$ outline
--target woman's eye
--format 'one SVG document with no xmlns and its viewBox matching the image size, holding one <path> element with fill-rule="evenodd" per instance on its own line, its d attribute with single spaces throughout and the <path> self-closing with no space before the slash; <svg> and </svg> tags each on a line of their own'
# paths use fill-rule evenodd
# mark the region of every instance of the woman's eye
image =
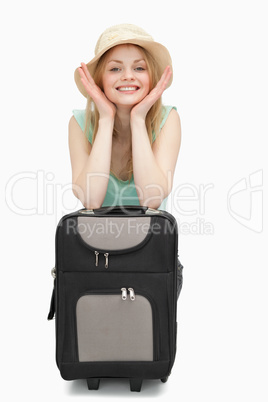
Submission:
<svg viewBox="0 0 268 402">
<path fill-rule="evenodd" d="M 121 71 L 121 68 L 117 67 L 114 67 L 109 70 L 112 72 L 117 72 Z M 145 71 L 145 68 L 144 68 L 140 66 L 138 67 L 137 67 L 133 70 L 138 71 Z"/>
<path fill-rule="evenodd" d="M 146 69 L 142 67 L 136 67 L 135 71 L 136 70 L 139 71 L 143 71 Z"/>
</svg>

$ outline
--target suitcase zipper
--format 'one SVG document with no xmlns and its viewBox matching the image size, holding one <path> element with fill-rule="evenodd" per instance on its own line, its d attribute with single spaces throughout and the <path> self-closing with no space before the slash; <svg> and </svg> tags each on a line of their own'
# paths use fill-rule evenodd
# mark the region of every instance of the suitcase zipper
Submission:
<svg viewBox="0 0 268 402">
<path fill-rule="evenodd" d="M 108 266 L 108 261 L 109 253 L 105 252 L 107 253 L 104 253 L 105 261 L 105 267 L 107 270 Z"/>
<path fill-rule="evenodd" d="M 122 294 L 122 300 L 127 300 L 127 289 L 125 288 L 121 288 Z"/>
<path fill-rule="evenodd" d="M 99 252 L 97 251 L 95 251 L 95 266 L 98 266 L 98 262 L 99 258 L 98 255 L 99 257 Z"/>
<path fill-rule="evenodd" d="M 109 263 L 109 252 L 108 254 L 107 252 L 103 254 L 105 258 L 105 265 L 104 265 L 107 270 Z M 95 251 L 95 266 L 98 267 L 99 263 L 99 254 L 101 254 L 97 251 Z"/>
<path fill-rule="evenodd" d="M 131 301 L 135 301 L 135 293 L 133 288 L 128 288 L 128 290 L 130 294 L 130 299 Z"/>
</svg>

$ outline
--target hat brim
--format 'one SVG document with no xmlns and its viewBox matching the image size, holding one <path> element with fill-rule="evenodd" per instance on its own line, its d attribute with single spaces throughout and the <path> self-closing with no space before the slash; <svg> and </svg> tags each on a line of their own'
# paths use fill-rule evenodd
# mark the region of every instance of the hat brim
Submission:
<svg viewBox="0 0 268 402">
<path fill-rule="evenodd" d="M 101 56 L 109 50 L 114 47 L 123 44 L 132 44 L 137 45 L 142 47 L 150 53 L 159 67 L 159 70 L 162 76 L 165 69 L 168 65 L 172 68 L 172 60 L 170 55 L 166 47 L 161 44 L 157 42 L 146 40 L 130 39 L 125 40 L 121 40 L 105 48 L 96 56 L 92 60 L 86 64 L 89 72 L 92 76 L 94 74 L 96 67 Z M 78 70 L 79 66 L 75 71 L 74 76 L 75 82 L 80 92 L 87 98 L 88 95 L 81 81 L 80 75 Z M 167 85 L 167 89 L 171 85 L 173 78 L 173 70 L 171 77 Z"/>
</svg>

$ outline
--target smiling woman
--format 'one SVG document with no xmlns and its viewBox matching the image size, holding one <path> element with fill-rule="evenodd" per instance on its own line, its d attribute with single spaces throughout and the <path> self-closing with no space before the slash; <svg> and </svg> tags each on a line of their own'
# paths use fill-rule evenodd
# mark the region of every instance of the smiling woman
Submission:
<svg viewBox="0 0 268 402">
<path fill-rule="evenodd" d="M 140 28 L 133 25 L 123 24 L 106 29 L 98 40 L 95 51 L 96 56 L 87 64 L 83 63 L 75 72 L 75 80 L 79 89 L 87 99 L 86 111 L 75 111 L 69 123 L 69 142 L 73 181 L 73 191 L 86 208 L 96 208 L 106 205 L 140 205 L 156 208 L 165 208 L 165 201 L 172 188 L 173 177 L 180 146 L 180 119 L 175 107 L 163 107 L 160 96 L 172 81 L 172 63 L 168 50 Z"/>
<path fill-rule="evenodd" d="M 142 57 L 142 53 L 138 47 L 134 45 L 119 45 L 109 51 L 107 56 L 108 60 L 105 64 L 105 69 L 102 78 L 102 85 L 104 92 L 111 102 L 117 105 L 125 106 L 129 105 L 131 108 L 138 103 L 149 93 L 150 87 L 150 77 L 149 75 L 146 61 Z M 129 96 L 125 97 L 125 95 L 133 95 Z"/>
</svg>

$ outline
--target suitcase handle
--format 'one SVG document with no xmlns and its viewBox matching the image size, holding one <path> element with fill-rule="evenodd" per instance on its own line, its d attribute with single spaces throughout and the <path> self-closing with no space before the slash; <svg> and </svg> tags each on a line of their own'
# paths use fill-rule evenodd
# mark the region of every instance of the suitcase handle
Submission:
<svg viewBox="0 0 268 402">
<path fill-rule="evenodd" d="M 134 215 L 141 214 L 139 215 L 150 214 L 157 214 L 161 211 L 150 208 L 141 206 L 130 205 L 126 206 L 127 205 L 124 205 L 120 206 L 113 206 L 103 207 L 96 209 L 93 210 L 83 209 L 78 212 L 82 214 L 105 215 Z"/>
</svg>

